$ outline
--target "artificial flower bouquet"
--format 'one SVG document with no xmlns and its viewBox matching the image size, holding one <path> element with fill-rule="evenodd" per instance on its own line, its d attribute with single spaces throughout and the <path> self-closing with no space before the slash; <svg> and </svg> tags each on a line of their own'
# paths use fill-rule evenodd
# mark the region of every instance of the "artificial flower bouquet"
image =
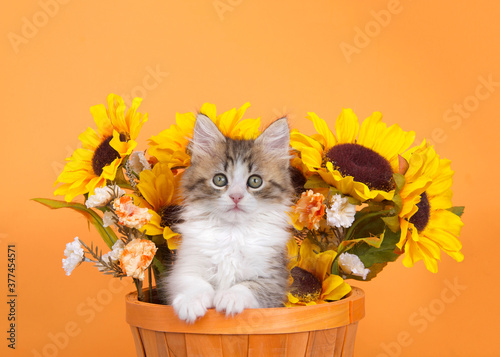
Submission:
<svg viewBox="0 0 500 357">
<path fill-rule="evenodd" d="M 291 283 L 287 306 L 316 304 L 340 299 L 352 290 L 344 279 L 371 280 L 390 262 L 402 255 L 402 263 L 409 268 L 422 259 L 429 271 L 436 272 L 442 250 L 459 262 L 463 259 L 459 238 L 463 207 L 452 207 L 452 172 L 449 160 L 441 159 L 426 141 L 412 147 L 415 133 L 403 131 L 398 125 L 386 126 L 380 113 L 375 112 L 360 125 L 353 111 L 345 108 L 334 123 L 336 136 L 324 120 L 313 113 L 307 114 L 318 133 L 309 136 L 293 129 L 291 133 L 291 175 L 296 194 L 294 204 L 289 213 L 291 229 L 296 237 L 287 243 Z M 75 150 L 57 179 L 55 195 L 64 195 L 65 201 L 39 198 L 34 200 L 53 209 L 70 208 L 84 215 L 97 230 L 108 247 L 106 254 L 95 244 L 86 244 L 77 237 L 66 246 L 63 268 L 68 276 L 81 262 L 91 262 L 103 273 L 119 278 L 132 276 L 142 301 L 143 283 L 147 276 L 151 289 L 153 276 L 158 277 L 172 261 L 182 238 L 175 230 L 181 203 L 180 180 L 191 159 L 187 145 L 192 136 L 195 120 L 195 113 L 176 114 L 176 124 L 149 139 L 147 150 L 137 150 L 137 137 L 148 116 L 137 111 L 141 98 L 135 98 L 128 111 L 122 98 L 111 93 L 106 105 L 95 105 L 90 110 L 98 130 L 89 128 L 79 136 L 83 146 Z M 234 139 L 255 139 L 260 133 L 260 119 L 242 119 L 249 103 L 218 115 L 214 105 L 205 103 L 200 112 L 212 119 L 224 135 Z"/>
</svg>

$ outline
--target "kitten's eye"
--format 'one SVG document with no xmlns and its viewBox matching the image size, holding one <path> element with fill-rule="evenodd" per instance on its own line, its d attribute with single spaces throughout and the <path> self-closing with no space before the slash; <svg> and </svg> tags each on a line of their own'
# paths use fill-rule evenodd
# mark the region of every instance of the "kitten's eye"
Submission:
<svg viewBox="0 0 500 357">
<path fill-rule="evenodd" d="M 227 177 L 223 174 L 216 174 L 213 178 L 213 183 L 218 187 L 223 187 L 227 185 Z"/>
<path fill-rule="evenodd" d="M 262 185 L 263 181 L 261 177 L 257 175 L 253 175 L 251 176 L 250 176 L 247 182 L 247 185 L 250 187 L 255 189 L 260 187 Z"/>
</svg>

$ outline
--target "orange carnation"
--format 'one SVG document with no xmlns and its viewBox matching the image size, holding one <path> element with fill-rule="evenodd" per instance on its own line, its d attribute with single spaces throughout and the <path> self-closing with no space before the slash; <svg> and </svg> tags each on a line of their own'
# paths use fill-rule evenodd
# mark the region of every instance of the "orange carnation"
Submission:
<svg viewBox="0 0 500 357">
<path fill-rule="evenodd" d="M 115 212 L 119 219 L 119 223 L 126 226 L 130 228 L 134 228 L 138 229 L 142 228 L 142 226 L 150 221 L 152 216 L 149 212 L 147 208 L 141 208 L 135 205 L 131 197 L 129 196 L 122 196 L 114 201 L 113 206 Z"/>
<path fill-rule="evenodd" d="M 120 258 L 120 266 L 127 276 L 142 280 L 144 279 L 144 271 L 148 268 L 152 261 L 157 250 L 156 246 L 152 241 L 145 239 L 134 239 L 127 244 L 124 249 Z"/>
<path fill-rule="evenodd" d="M 295 206 L 293 206 L 291 215 L 294 226 L 299 230 L 302 230 L 305 226 L 309 229 L 318 229 L 321 221 L 325 214 L 326 205 L 324 203 L 325 197 L 320 193 L 315 193 L 311 190 L 302 193 L 300 198 Z"/>
</svg>

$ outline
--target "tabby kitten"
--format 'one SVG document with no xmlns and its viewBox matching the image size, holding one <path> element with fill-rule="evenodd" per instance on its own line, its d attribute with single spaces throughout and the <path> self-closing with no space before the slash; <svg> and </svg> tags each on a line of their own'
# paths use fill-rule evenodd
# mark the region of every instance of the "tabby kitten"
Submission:
<svg viewBox="0 0 500 357">
<path fill-rule="evenodd" d="M 286 268 L 286 243 L 291 236 L 286 212 L 289 208 L 293 190 L 289 173 L 289 130 L 286 118 L 275 120 L 256 140 L 233 140 L 224 136 L 210 118 L 198 114 L 191 143 L 191 166 L 185 171 L 182 181 L 184 200 L 180 223 L 177 227 L 182 236 L 182 243 L 170 274 L 164 281 L 167 303 L 172 304 L 179 318 L 190 323 L 203 316 L 212 307 L 228 316 L 240 313 L 246 308 L 280 307 L 286 295 L 289 274 Z"/>
</svg>

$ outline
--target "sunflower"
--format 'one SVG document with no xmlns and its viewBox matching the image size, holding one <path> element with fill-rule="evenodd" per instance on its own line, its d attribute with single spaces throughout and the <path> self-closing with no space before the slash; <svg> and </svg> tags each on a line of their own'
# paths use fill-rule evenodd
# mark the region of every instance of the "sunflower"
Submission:
<svg viewBox="0 0 500 357">
<path fill-rule="evenodd" d="M 159 161 L 168 164 L 170 168 L 187 167 L 190 163 L 190 156 L 187 150 L 187 146 L 192 136 L 196 119 L 195 113 L 186 113 L 182 114 L 176 114 L 176 124 L 170 126 L 170 128 L 163 131 L 159 134 L 150 138 L 148 153 Z M 217 116 L 215 104 L 205 103 L 201 108 L 200 113 L 209 117 L 218 127 L 222 134 L 232 139 L 255 139 L 260 133 L 259 129 L 260 125 L 260 118 L 254 119 L 241 119 L 250 104 L 246 103 L 238 109 L 234 108 Z"/>
<path fill-rule="evenodd" d="M 291 146 L 300 153 L 303 166 L 310 174 L 317 174 L 328 184 L 335 187 L 344 194 L 349 195 L 361 201 L 372 199 L 378 201 L 393 198 L 395 185 L 392 174 L 399 171 L 399 155 L 405 151 L 414 141 L 415 132 L 405 132 L 397 125 L 387 126 L 381 121 L 382 117 L 381 113 L 375 112 L 360 125 L 356 116 L 351 109 L 343 109 L 335 123 L 336 137 L 331 131 L 324 120 L 320 118 L 314 113 L 308 113 L 308 117 L 313 123 L 317 133 L 311 136 L 307 136 L 297 131 L 293 131 L 291 135 Z"/>
<path fill-rule="evenodd" d="M 421 145 L 402 155 L 410 164 L 405 176 L 406 183 L 400 193 L 403 203 L 402 209 L 399 215 L 401 234 L 397 247 L 405 253 L 403 264 L 408 267 L 412 266 L 418 261 L 422 260 L 429 271 L 437 272 L 437 260 L 440 260 L 441 251 L 443 251 L 459 262 L 463 260 L 463 255 L 460 251 L 462 246 L 458 239 L 463 223 L 458 215 L 451 212 L 452 204 L 452 179 L 454 172 L 450 169 L 450 160 L 440 159 L 433 148 L 424 141 Z"/>
<path fill-rule="evenodd" d="M 185 167 L 189 166 L 190 161 L 190 157 L 186 151 L 186 148 L 192 135 L 196 118 L 194 113 L 186 113 L 182 114 L 176 113 L 176 124 L 171 125 L 170 128 L 163 130 L 160 134 L 153 136 L 149 139 L 149 147 L 148 152 L 150 156 L 154 157 L 160 162 L 167 164 L 170 168 Z"/>
<path fill-rule="evenodd" d="M 308 238 L 301 242 L 300 249 L 295 240 L 290 240 L 287 246 L 290 259 L 289 268 L 293 280 L 288 295 L 288 302 L 285 303 L 286 306 L 309 305 L 319 304 L 340 299 L 350 292 L 351 288 L 340 276 L 336 275 L 330 274 L 332 263 L 336 256 L 336 252 L 332 250 L 319 253 L 319 247 L 311 243 Z"/>
<path fill-rule="evenodd" d="M 65 195 L 65 200 L 70 203 L 77 195 L 89 193 L 93 194 L 95 188 L 105 186 L 108 180 L 114 180 L 119 167 L 127 156 L 131 154 L 137 144 L 135 140 L 147 118 L 147 114 L 140 114 L 137 110 L 142 100 L 141 98 L 134 98 L 131 106 L 127 112 L 123 99 L 119 95 L 111 94 L 107 97 L 108 109 L 103 105 L 97 105 L 90 108 L 91 113 L 97 126 L 97 131 L 89 128 L 78 137 L 83 144 L 81 148 L 75 150 L 65 166 L 63 171 L 56 180 L 55 185 L 62 184 L 55 190 L 54 195 Z"/>
<path fill-rule="evenodd" d="M 173 250 L 178 248 L 180 241 L 180 235 L 170 228 L 173 224 L 179 221 L 180 205 L 181 200 L 178 188 L 180 187 L 180 180 L 181 174 L 174 175 L 167 164 L 157 163 L 152 170 L 145 170 L 141 172 L 139 181 L 137 187 L 147 204 L 146 205 L 142 202 L 141 206 L 149 206 L 149 212 L 152 216 L 151 220 L 141 228 L 150 236 L 158 235 L 162 235 L 167 242 L 169 249 Z"/>
</svg>

